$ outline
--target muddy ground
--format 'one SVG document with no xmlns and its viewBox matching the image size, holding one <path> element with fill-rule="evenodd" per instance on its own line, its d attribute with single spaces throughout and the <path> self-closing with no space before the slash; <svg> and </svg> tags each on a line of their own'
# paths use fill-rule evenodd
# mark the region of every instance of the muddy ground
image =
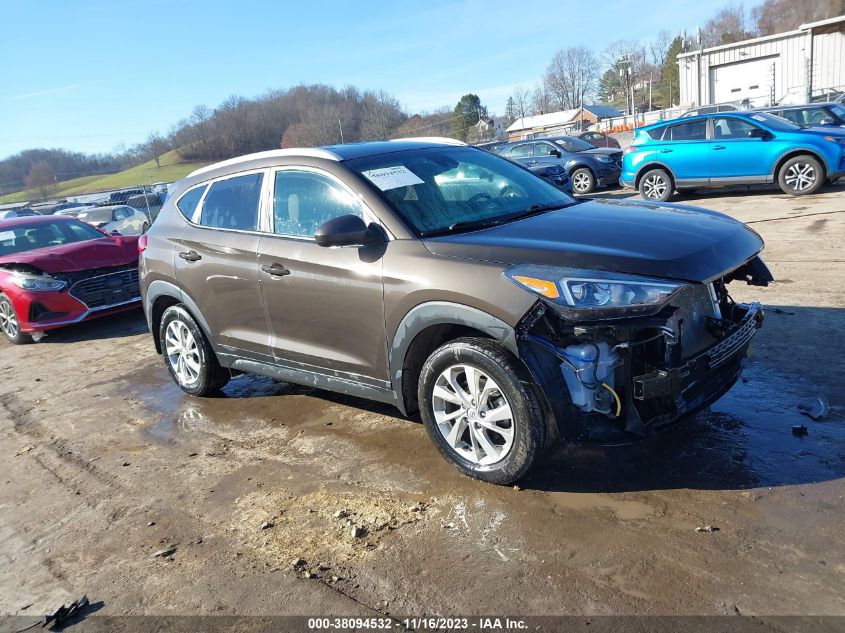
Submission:
<svg viewBox="0 0 845 633">
<path fill-rule="evenodd" d="M 101 614 L 623 614 L 845 614 L 845 383 L 842 358 L 845 348 L 845 188 L 794 199 L 772 190 L 689 196 L 684 201 L 725 211 L 750 224 L 767 240 L 765 256 L 779 282 L 768 288 L 732 287 L 736 300 L 761 300 L 769 309 L 743 381 L 711 409 L 640 445 L 608 449 L 559 447 L 518 489 L 491 486 L 464 478 L 440 459 L 420 424 L 400 418 L 392 408 L 252 376 L 233 380 L 219 399 L 186 397 L 174 386 L 154 349 L 140 311 L 52 333 L 39 344 L 15 347 L 0 341 L 0 614 L 40 614 L 83 593 L 102 604 Z M 823 394 L 838 411 L 819 422 L 800 415 L 796 406 Z M 808 426 L 806 438 L 790 432 L 797 423 Z M 719 531 L 696 532 L 709 524 Z M 173 547 L 171 556 L 152 556 Z"/>
</svg>

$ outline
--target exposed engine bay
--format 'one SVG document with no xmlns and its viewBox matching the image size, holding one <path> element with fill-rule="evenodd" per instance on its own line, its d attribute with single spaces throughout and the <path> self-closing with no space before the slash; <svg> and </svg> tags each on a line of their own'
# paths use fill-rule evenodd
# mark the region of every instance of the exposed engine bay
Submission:
<svg viewBox="0 0 845 633">
<path fill-rule="evenodd" d="M 743 362 L 752 339 L 764 318 L 760 304 L 737 304 L 726 289 L 730 281 L 741 280 L 752 285 L 766 286 L 773 278 L 764 263 L 756 257 L 737 269 L 711 282 L 683 286 L 657 314 L 591 321 L 575 320 L 556 304 L 539 300 L 517 326 L 517 343 L 520 354 L 544 392 L 561 438 L 575 442 L 622 443 L 646 436 L 681 417 L 707 406 L 723 395 L 739 378 Z"/>
</svg>

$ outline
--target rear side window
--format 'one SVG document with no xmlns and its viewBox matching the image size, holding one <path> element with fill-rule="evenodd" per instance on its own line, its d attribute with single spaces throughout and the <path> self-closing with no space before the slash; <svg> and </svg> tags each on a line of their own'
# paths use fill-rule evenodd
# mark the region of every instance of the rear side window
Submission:
<svg viewBox="0 0 845 633">
<path fill-rule="evenodd" d="M 679 124 L 668 127 L 662 140 L 684 141 L 693 140 L 706 140 L 706 120 L 697 120 L 686 123 Z"/>
<path fill-rule="evenodd" d="M 263 173 L 239 176 L 215 182 L 210 187 L 202 207 L 200 222 L 203 226 L 218 228 L 240 230 L 257 230 L 258 213 Z"/>
<path fill-rule="evenodd" d="M 191 220 L 201 199 L 203 194 L 207 188 L 207 184 L 190 190 L 180 198 L 176 205 L 178 209 L 186 219 Z"/>
</svg>

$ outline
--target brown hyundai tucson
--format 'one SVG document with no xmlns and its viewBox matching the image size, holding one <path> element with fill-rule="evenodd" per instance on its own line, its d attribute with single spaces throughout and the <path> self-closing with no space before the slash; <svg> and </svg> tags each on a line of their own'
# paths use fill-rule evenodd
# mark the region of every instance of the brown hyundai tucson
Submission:
<svg viewBox="0 0 845 633">
<path fill-rule="evenodd" d="M 179 183 L 139 246 L 143 303 L 155 344 L 175 382 L 187 393 L 201 397 L 220 389 L 242 371 L 393 404 L 405 415 L 420 414 L 430 437 L 444 457 L 467 475 L 502 485 L 519 479 L 553 441 L 616 443 L 642 438 L 715 401 L 737 381 L 750 342 L 763 320 L 759 304 L 735 304 L 726 287 L 732 282 L 766 286 L 773 277 L 759 256 L 764 244 L 756 232 L 723 214 L 687 206 L 635 201 L 577 200 L 508 159 L 446 139 L 411 139 L 256 153 L 202 168 Z"/>
</svg>

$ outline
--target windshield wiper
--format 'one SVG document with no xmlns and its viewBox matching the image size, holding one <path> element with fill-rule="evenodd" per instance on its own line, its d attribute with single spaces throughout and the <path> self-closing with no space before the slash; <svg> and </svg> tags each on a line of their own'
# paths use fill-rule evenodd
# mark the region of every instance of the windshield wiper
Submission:
<svg viewBox="0 0 845 633">
<path fill-rule="evenodd" d="M 487 228 L 547 212 L 553 210 L 564 208 L 578 203 L 577 199 L 572 201 L 544 204 L 535 204 L 523 210 L 510 215 L 478 220 L 464 220 L 458 221 L 450 225 L 446 228 L 424 232 L 422 235 L 426 237 L 446 234 L 457 230 L 478 229 Z"/>
</svg>

